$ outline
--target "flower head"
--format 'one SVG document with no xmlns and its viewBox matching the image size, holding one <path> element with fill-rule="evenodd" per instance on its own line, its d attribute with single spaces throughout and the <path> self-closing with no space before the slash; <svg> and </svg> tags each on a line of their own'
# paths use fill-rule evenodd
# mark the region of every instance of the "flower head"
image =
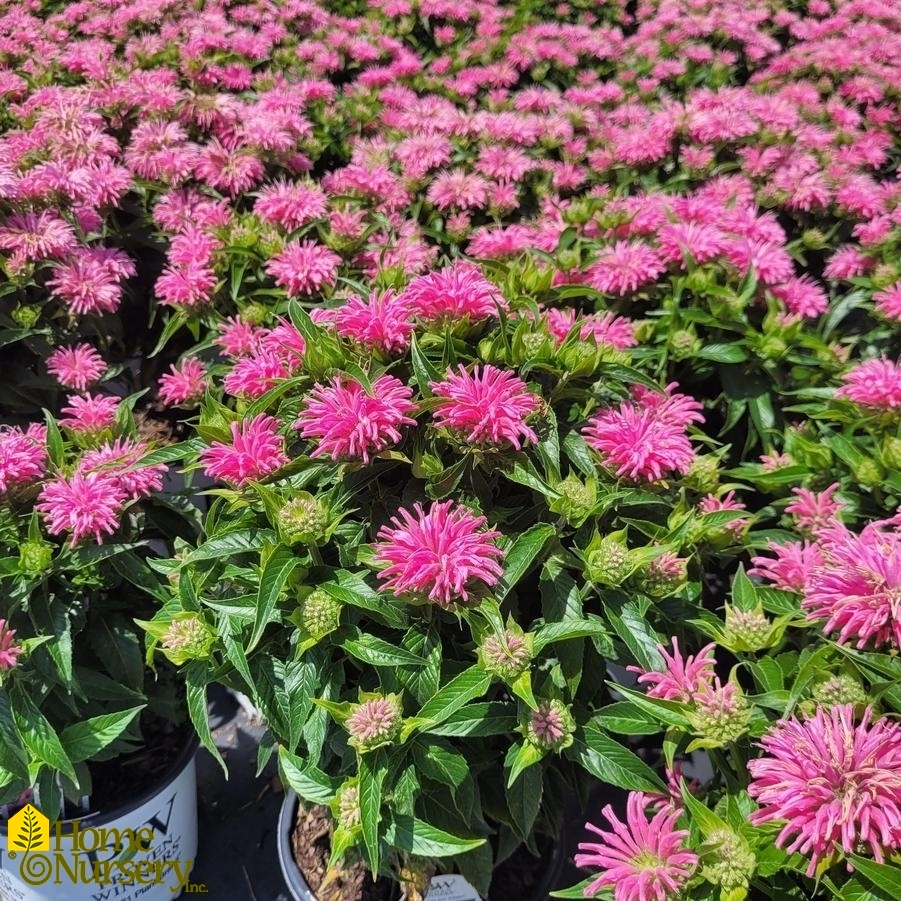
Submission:
<svg viewBox="0 0 901 901">
<path fill-rule="evenodd" d="M 540 702 L 537 709 L 530 711 L 525 731 L 528 741 L 540 749 L 547 750 L 560 751 L 572 744 L 572 736 L 577 726 L 570 710 L 561 700 L 553 700 Z"/>
<path fill-rule="evenodd" d="M 406 302 L 390 289 L 383 292 L 373 291 L 367 302 L 355 294 L 343 306 L 333 312 L 335 328 L 340 336 L 351 339 L 367 348 L 388 353 L 400 353 L 408 347 L 414 326 Z"/>
<path fill-rule="evenodd" d="M 814 534 L 821 528 L 828 526 L 835 521 L 836 513 L 846 505 L 841 501 L 833 500 L 833 495 L 840 486 L 836 481 L 822 492 L 816 493 L 804 488 L 798 487 L 791 489 L 796 499 L 786 506 L 785 512 L 792 515 L 796 527 L 805 534 Z"/>
<path fill-rule="evenodd" d="M 750 816 L 754 825 L 775 821 L 784 824 L 775 843 L 790 853 L 798 852 L 811 858 L 806 874 L 814 876 L 819 862 L 839 849 L 847 855 L 857 853 L 865 845 L 876 860 L 882 862 L 886 853 L 901 849 L 901 725 L 883 718 L 872 723 L 872 709 L 867 709 L 859 723 L 855 723 L 853 705 L 842 705 L 827 711 L 821 708 L 808 720 L 793 718 L 778 722 L 760 741 L 764 756 L 747 764 L 752 777 L 748 791 L 761 808 Z"/>
<path fill-rule="evenodd" d="M 80 434 L 96 434 L 114 426 L 120 401 L 118 397 L 86 394 L 84 397 L 76 396 L 67 397 L 68 405 L 62 408 L 61 412 L 68 415 L 59 419 L 60 425 Z"/>
<path fill-rule="evenodd" d="M 100 355 L 91 345 L 83 343 L 71 347 L 59 348 L 47 357 L 47 370 L 64 387 L 83 392 L 90 385 L 96 382 L 108 367 Z"/>
<path fill-rule="evenodd" d="M 8 671 L 16 666 L 18 657 L 25 649 L 15 642 L 16 631 L 9 628 L 8 623 L 5 619 L 0 619 L 0 671 Z"/>
<path fill-rule="evenodd" d="M 497 286 L 486 279 L 475 264 L 456 262 L 447 268 L 415 278 L 409 284 L 401 296 L 413 314 L 426 321 L 448 321 L 452 323 L 464 318 L 475 321 L 498 315 L 498 311 L 506 309 L 507 305 Z"/>
<path fill-rule="evenodd" d="M 519 451 L 524 441 L 537 442 L 537 436 L 533 429 L 525 424 L 525 420 L 540 408 L 540 399 L 528 390 L 524 382 L 514 374 L 490 365 L 477 366 L 470 375 L 461 364 L 457 374 L 448 368 L 444 381 L 429 383 L 435 395 L 445 400 L 435 409 L 434 415 L 437 425 L 462 435 L 469 443 L 498 446 L 512 446 Z"/>
<path fill-rule="evenodd" d="M 42 425 L 34 424 L 25 431 L 17 427 L 0 427 L 0 493 L 5 493 L 14 487 L 32 482 L 38 479 L 44 474 L 47 460 L 46 439 L 46 428 Z"/>
<path fill-rule="evenodd" d="M 278 285 L 285 288 L 289 295 L 294 296 L 314 294 L 334 285 L 341 260 L 339 256 L 326 247 L 310 240 L 291 242 L 279 253 L 272 257 L 266 265 L 266 269 Z"/>
<path fill-rule="evenodd" d="M 714 656 L 715 644 L 711 643 L 702 648 L 697 655 L 684 657 L 678 646 L 678 639 L 673 637 L 671 654 L 662 646 L 657 646 L 667 668 L 661 672 L 652 671 L 646 672 L 637 667 L 630 666 L 628 670 L 639 673 L 638 683 L 651 685 L 647 692 L 649 697 L 689 703 L 713 681 L 716 660 Z"/>
<path fill-rule="evenodd" d="M 101 472 L 113 479 L 124 497 L 134 501 L 160 490 L 167 468 L 165 464 L 141 465 L 141 460 L 149 452 L 146 444 L 128 439 L 117 439 L 111 443 L 107 442 L 100 447 L 86 452 L 78 463 L 78 471 L 86 473 Z"/>
<path fill-rule="evenodd" d="M 46 483 L 41 490 L 35 509 L 46 517 L 48 533 L 58 535 L 64 532 L 72 532 L 71 542 L 73 546 L 87 535 L 93 535 L 98 544 L 102 543 L 104 534 L 111 535 L 116 531 L 126 498 L 117 479 L 108 473 L 76 471 L 69 479 L 58 477 Z"/>
<path fill-rule="evenodd" d="M 691 876 L 698 863 L 698 856 L 684 846 L 689 832 L 675 828 L 680 812 L 671 806 L 664 807 L 648 819 L 647 814 L 648 798 L 640 792 L 631 792 L 628 797 L 625 823 L 618 818 L 609 804 L 602 811 L 612 830 L 605 831 L 588 822 L 586 828 L 600 837 L 601 842 L 581 842 L 574 862 L 579 867 L 601 867 L 603 873 L 587 887 L 585 894 L 592 897 L 605 887 L 613 888 L 615 901 L 666 901 L 675 897 Z"/>
<path fill-rule="evenodd" d="M 279 421 L 265 414 L 259 414 L 251 420 L 231 423 L 232 443 L 213 442 L 210 447 L 202 451 L 200 455 L 208 476 L 230 482 L 238 488 L 252 481 L 257 481 L 274 472 L 287 463 L 289 458 L 284 451 L 284 440 L 278 433 Z"/>
<path fill-rule="evenodd" d="M 200 361 L 193 357 L 187 357 L 181 363 L 179 368 L 174 365 L 170 366 L 170 373 L 160 376 L 158 392 L 161 399 L 165 404 L 170 405 L 196 404 L 201 400 L 209 385 L 209 381 L 206 376 L 206 369 Z"/>
<path fill-rule="evenodd" d="M 412 389 L 393 376 L 383 375 L 372 384 L 372 394 L 368 393 L 360 383 L 347 377 L 335 376 L 329 385 L 314 385 L 295 425 L 301 432 L 302 437 L 320 440 L 311 457 L 327 455 L 336 461 L 342 459 L 361 460 L 367 464 L 372 456 L 399 442 L 402 438 L 400 427 L 416 424 L 409 414 L 416 412 L 416 405 L 412 403 Z"/>
<path fill-rule="evenodd" d="M 350 744 L 362 752 L 371 750 L 393 741 L 399 733 L 402 720 L 402 712 L 399 699 L 393 695 L 372 698 L 357 705 L 345 722 L 345 726 L 350 734 Z"/>
<path fill-rule="evenodd" d="M 399 596 L 409 592 L 446 606 L 458 600 L 469 601 L 474 581 L 478 580 L 489 586 L 496 585 L 504 571 L 499 562 L 505 553 L 493 543 L 501 533 L 481 530 L 487 519 L 483 516 L 476 516 L 467 508 L 448 501 L 433 504 L 427 514 L 417 502 L 413 512 L 403 509 L 391 520 L 392 526 L 385 526 L 377 533 L 382 542 L 376 544 L 376 562 L 387 565 L 378 574 L 384 583 L 383 588 Z"/>
<path fill-rule="evenodd" d="M 511 683 L 529 668 L 533 655 L 531 635 L 523 634 L 522 630 L 517 628 L 506 628 L 502 635 L 493 632 L 484 639 L 478 652 L 479 660 L 483 668 L 491 674 Z"/>
<path fill-rule="evenodd" d="M 894 409 L 901 406 L 901 366 L 887 359 L 871 359 L 858 364 L 843 376 L 845 384 L 836 391 L 836 397 L 844 397 L 862 406 L 880 409 Z"/>
</svg>

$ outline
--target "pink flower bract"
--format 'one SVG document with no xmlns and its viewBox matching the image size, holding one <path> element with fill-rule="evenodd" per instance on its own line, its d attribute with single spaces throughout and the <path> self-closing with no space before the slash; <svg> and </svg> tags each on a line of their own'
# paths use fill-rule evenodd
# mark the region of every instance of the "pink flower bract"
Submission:
<svg viewBox="0 0 901 901">
<path fill-rule="evenodd" d="M 280 425 L 279 421 L 265 414 L 260 414 L 250 421 L 235 422 L 231 423 L 232 443 L 213 442 L 210 447 L 201 452 L 200 457 L 208 475 L 240 487 L 252 481 L 257 481 L 274 472 L 287 463 L 289 458 L 284 451 L 284 440 L 277 432 Z"/>
<path fill-rule="evenodd" d="M 417 502 L 413 512 L 403 509 L 391 520 L 392 526 L 385 526 L 378 532 L 379 543 L 375 545 L 377 563 L 387 564 L 378 574 L 384 583 L 382 587 L 398 596 L 408 593 L 424 597 L 445 606 L 459 600 L 468 602 L 474 581 L 481 581 L 490 587 L 497 584 L 503 572 L 500 562 L 505 554 L 493 542 L 501 533 L 482 530 L 487 519 L 449 500 L 433 504 L 427 514 Z"/>
<path fill-rule="evenodd" d="M 7 671 L 13 668 L 17 665 L 17 658 L 25 650 L 15 642 L 16 631 L 9 628 L 7 620 L 0 618 L 0 671 Z"/>
<path fill-rule="evenodd" d="M 86 472 L 76 471 L 69 480 L 59 476 L 45 484 L 34 508 L 45 516 L 48 532 L 54 536 L 66 532 L 72 532 L 72 546 L 88 535 L 93 535 L 98 543 L 102 543 L 104 534 L 111 535 L 116 531 L 126 498 L 118 481 L 114 476 L 103 472 Z"/>
<path fill-rule="evenodd" d="M 372 384 L 372 394 L 368 393 L 361 384 L 349 378 L 335 377 L 328 386 L 315 384 L 295 425 L 304 438 L 318 439 L 318 444 L 311 457 L 327 455 L 336 461 L 343 459 L 360 460 L 367 464 L 372 456 L 401 441 L 401 427 L 416 424 L 410 415 L 416 411 L 416 405 L 411 402 L 412 390 L 393 376 L 383 375 Z"/>
<path fill-rule="evenodd" d="M 96 382 L 108 367 L 100 355 L 91 345 L 82 343 L 69 347 L 60 347 L 47 357 L 47 370 L 64 387 L 83 392 L 90 385 Z"/>
<path fill-rule="evenodd" d="M 448 320 L 452 322 L 464 318 L 474 321 L 498 315 L 498 311 L 507 307 L 506 303 L 497 286 L 486 279 L 475 265 L 470 263 L 456 262 L 447 268 L 413 279 L 401 296 L 413 314 L 425 320 L 432 321 Z"/>
<path fill-rule="evenodd" d="M 609 804 L 601 810 L 612 828 L 608 832 L 588 822 L 585 827 L 600 837 L 601 842 L 584 842 L 579 844 L 580 853 L 575 856 L 576 867 L 601 867 L 604 872 L 586 888 L 585 894 L 592 897 L 605 887 L 613 887 L 615 901 L 667 901 L 674 898 L 691 876 L 698 862 L 698 856 L 684 846 L 689 832 L 675 828 L 681 812 L 669 804 L 656 812 L 649 821 L 646 812 L 650 799 L 640 792 L 631 792 L 628 799 L 625 823 L 618 818 Z"/>
<path fill-rule="evenodd" d="M 461 364 L 457 374 L 448 369 L 444 382 L 430 382 L 431 391 L 445 401 L 434 411 L 436 424 L 464 436 L 468 442 L 498 446 L 511 446 L 519 450 L 524 441 L 538 441 L 535 431 L 525 424 L 525 420 L 539 409 L 541 402 L 515 374 L 490 365 L 477 366 L 470 375 Z"/>
<path fill-rule="evenodd" d="M 750 818 L 755 825 L 772 821 L 785 822 L 775 843 L 790 853 L 798 852 L 811 858 L 806 875 L 814 876 L 818 863 L 839 848 L 847 855 L 859 852 L 862 845 L 881 863 L 886 853 L 901 849 L 901 725 L 883 718 L 872 723 L 872 710 L 868 709 L 859 723 L 854 722 L 853 705 L 840 705 L 827 711 L 820 707 L 812 718 L 802 721 L 795 718 L 778 722 L 759 742 L 766 755 L 748 763 L 752 781 L 748 790 L 761 807 Z"/>
</svg>

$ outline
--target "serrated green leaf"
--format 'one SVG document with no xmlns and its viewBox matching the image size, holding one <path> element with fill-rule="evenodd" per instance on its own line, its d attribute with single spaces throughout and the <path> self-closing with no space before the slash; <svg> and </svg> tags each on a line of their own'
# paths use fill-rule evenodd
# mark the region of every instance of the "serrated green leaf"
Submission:
<svg viewBox="0 0 901 901">
<path fill-rule="evenodd" d="M 504 576 L 495 593 L 498 600 L 503 600 L 510 591 L 536 562 L 543 548 L 550 538 L 556 534 L 555 528 L 551 524 L 538 523 L 522 534 L 518 535 L 506 552 L 505 559 Z"/>
<path fill-rule="evenodd" d="M 341 782 L 331 777 L 314 767 L 307 764 L 300 758 L 290 752 L 281 745 L 278 750 L 278 763 L 280 775 L 283 783 L 292 788 L 301 799 L 315 804 L 326 805 L 334 798 Z"/>
<path fill-rule="evenodd" d="M 417 715 L 417 719 L 424 721 L 423 729 L 430 730 L 449 719 L 458 709 L 486 693 L 491 684 L 491 677 L 478 667 L 473 666 L 458 675 L 440 689 L 421 709 Z"/>
<path fill-rule="evenodd" d="M 118 738 L 145 706 L 145 704 L 122 711 L 93 717 L 66 727 L 60 734 L 59 738 L 65 752 L 73 763 L 78 763 L 94 756 Z"/>
<path fill-rule="evenodd" d="M 884 863 L 880 863 L 856 854 L 852 854 L 848 857 L 853 864 L 856 871 L 895 901 L 901 901 L 901 867 Z"/>
<path fill-rule="evenodd" d="M 453 835 L 414 817 L 395 816 L 387 829 L 386 838 L 393 847 L 411 854 L 427 858 L 436 858 L 452 856 L 477 848 L 485 843 L 485 839 L 463 838 Z"/>
<path fill-rule="evenodd" d="M 359 780 L 358 793 L 360 809 L 360 820 L 367 862 L 371 873 L 378 873 L 380 860 L 379 825 L 381 821 L 382 792 L 387 773 L 386 757 L 383 751 L 379 750 L 369 755 L 358 757 L 358 776 Z"/>
<path fill-rule="evenodd" d="M 589 723 L 583 727 L 582 734 L 566 752 L 569 757 L 578 760 L 586 770 L 605 782 L 627 790 L 651 792 L 666 792 L 664 784 L 651 768 L 632 752 Z"/>
<path fill-rule="evenodd" d="M 282 590 L 290 574 L 300 561 L 289 547 L 279 545 L 268 558 L 261 573 L 253 630 L 246 649 L 248 654 L 255 648 L 271 618 Z"/>
</svg>

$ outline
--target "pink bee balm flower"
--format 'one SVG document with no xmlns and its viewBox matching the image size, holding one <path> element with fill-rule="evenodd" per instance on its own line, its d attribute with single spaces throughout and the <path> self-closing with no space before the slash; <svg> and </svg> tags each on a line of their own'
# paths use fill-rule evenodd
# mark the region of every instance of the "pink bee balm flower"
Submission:
<svg viewBox="0 0 901 901">
<path fill-rule="evenodd" d="M 17 665 L 17 658 L 25 649 L 15 643 L 16 631 L 8 628 L 8 622 L 4 619 L 0 619 L 0 671 L 7 671 L 13 668 Z"/>
<path fill-rule="evenodd" d="M 117 411 L 121 399 L 112 396 L 94 395 L 87 394 L 83 397 L 71 396 L 67 398 L 68 406 L 63 407 L 61 412 L 68 415 L 59 419 L 60 425 L 78 433 L 89 434 L 112 428 L 115 424 Z"/>
<path fill-rule="evenodd" d="M 84 343 L 65 348 L 59 348 L 47 357 L 47 370 L 64 387 L 84 392 L 88 386 L 96 382 L 108 367 L 100 355 L 91 345 Z"/>
<path fill-rule="evenodd" d="M 388 696 L 370 699 L 357 705 L 344 724 L 350 735 L 350 743 L 362 752 L 373 749 L 392 741 L 400 731 L 402 714 L 397 698 L 393 696 Z"/>
<path fill-rule="evenodd" d="M 26 432 L 17 427 L 0 427 L 0 493 L 5 493 L 14 487 L 35 481 L 44 475 L 47 460 L 45 427 L 33 423 Z"/>
<path fill-rule="evenodd" d="M 316 384 L 311 391 L 305 407 L 301 411 L 294 427 L 301 430 L 301 437 L 319 439 L 318 445 L 312 453 L 312 457 L 327 455 L 336 461 L 343 459 L 370 461 L 370 457 L 401 441 L 401 426 L 416 424 L 410 415 L 416 411 L 416 405 L 411 402 L 412 390 L 393 376 L 383 375 L 372 384 L 372 395 L 359 383 L 347 377 L 334 377 L 328 386 Z"/>
<path fill-rule="evenodd" d="M 59 476 L 45 484 L 41 491 L 35 509 L 46 516 L 48 533 L 58 535 L 64 532 L 72 532 L 71 542 L 74 547 L 80 540 L 88 535 L 93 535 L 98 544 L 102 543 L 103 535 L 112 535 L 119 526 L 119 516 L 124 506 L 125 498 L 118 481 L 115 477 L 104 472 L 87 472 L 77 471 L 68 480 Z"/>
<path fill-rule="evenodd" d="M 471 443 L 513 447 L 519 450 L 524 441 L 537 442 L 537 436 L 533 429 L 525 424 L 525 420 L 540 408 L 541 402 L 515 374 L 490 365 L 477 366 L 470 375 L 461 364 L 457 375 L 448 369 L 444 382 L 429 383 L 435 395 L 445 400 L 434 411 L 436 424 L 463 436 Z"/>
<path fill-rule="evenodd" d="M 618 295 L 624 295 L 636 291 L 640 286 L 656 280 L 666 269 L 666 265 L 651 247 L 640 241 L 620 241 L 602 250 L 597 261 L 587 270 L 587 283 L 601 292 Z"/>
<path fill-rule="evenodd" d="M 486 279 L 474 264 L 459 261 L 444 269 L 415 278 L 409 284 L 401 296 L 413 314 L 424 320 L 453 322 L 465 318 L 474 321 L 498 315 L 498 311 L 508 307 L 497 286 Z"/>
<path fill-rule="evenodd" d="M 727 511 L 742 511 L 746 509 L 746 505 L 736 499 L 734 491 L 729 491 L 724 497 L 718 498 L 712 494 L 707 495 L 699 501 L 698 506 L 699 513 L 706 514 Z M 738 517 L 723 526 L 736 538 L 741 535 L 742 531 L 749 521 L 746 517 Z"/>
<path fill-rule="evenodd" d="M 823 557 L 818 545 L 807 542 L 788 542 L 781 545 L 769 540 L 767 549 L 776 554 L 775 558 L 756 556 L 752 558 L 753 568 L 748 570 L 748 574 L 767 579 L 780 589 L 797 592 L 803 592 L 808 584 L 814 570 L 823 565 Z"/>
<path fill-rule="evenodd" d="M 576 867 L 600 867 L 605 871 L 585 889 L 586 896 L 593 896 L 606 886 L 613 889 L 615 901 L 666 901 L 676 897 L 689 879 L 698 863 L 698 856 L 684 846 L 689 831 L 676 829 L 676 823 L 682 812 L 669 805 L 658 811 L 648 820 L 646 812 L 650 799 L 640 792 L 630 792 L 627 803 L 626 822 L 620 821 L 609 804 L 601 810 L 612 830 L 605 831 L 588 822 L 586 828 L 600 837 L 601 842 L 584 842 L 579 844 L 580 853 L 575 856 Z"/>
<path fill-rule="evenodd" d="M 289 295 L 294 296 L 314 294 L 334 285 L 341 258 L 328 248 L 311 240 L 289 242 L 281 252 L 270 259 L 266 266 L 266 270 L 273 278 L 278 285 L 285 288 Z"/>
<path fill-rule="evenodd" d="M 238 318 L 228 318 L 218 326 L 220 334 L 213 340 L 214 344 L 220 347 L 225 355 L 232 358 L 244 356 L 253 352 L 257 346 L 257 331 L 254 326 Z"/>
<path fill-rule="evenodd" d="M 859 724 L 855 724 L 853 704 L 818 709 L 814 716 L 804 722 L 794 718 L 776 723 L 759 743 L 766 755 L 747 764 L 752 778 L 748 791 L 761 807 L 749 819 L 755 825 L 775 821 L 785 824 L 775 842 L 789 853 L 798 852 L 811 858 L 806 875 L 813 877 L 821 860 L 829 858 L 838 848 L 847 855 L 860 852 L 861 846 L 867 846 L 874 859 L 882 863 L 887 852 L 897 852 L 901 845 L 901 725 L 883 718 L 871 723 L 873 712 L 868 708 Z"/>
<path fill-rule="evenodd" d="M 866 526 L 858 536 L 838 522 L 818 534 L 822 564 L 813 567 L 804 589 L 802 605 L 812 620 L 825 620 L 823 628 L 826 633 L 837 633 L 838 644 L 853 644 L 860 649 L 871 643 L 876 647 L 889 645 L 897 649 L 901 648 L 901 531 L 885 522 L 876 522 Z"/>
<path fill-rule="evenodd" d="M 652 392 L 636 392 L 637 403 L 625 402 L 617 408 L 605 410 L 595 415 L 583 432 L 587 443 L 605 457 L 607 462 L 616 468 L 616 475 L 634 480 L 656 481 L 671 473 L 688 474 L 696 456 L 685 431 L 688 424 L 704 419 L 699 412 L 701 405 L 684 395 L 670 394 L 671 384 L 663 396 Z"/>
<path fill-rule="evenodd" d="M 836 391 L 836 397 L 844 397 L 863 406 L 881 409 L 894 409 L 901 406 L 901 366 L 886 359 L 871 359 L 857 365 L 842 377 L 846 384 Z"/>
<path fill-rule="evenodd" d="M 274 472 L 287 463 L 289 458 L 284 451 L 284 439 L 277 433 L 280 423 L 277 419 L 260 413 L 252 420 L 231 423 L 232 443 L 213 442 L 210 447 L 202 451 L 200 456 L 206 472 L 212 478 L 219 479 L 240 487 L 252 481 L 257 481 Z"/>
<path fill-rule="evenodd" d="M 417 595 L 446 606 L 457 600 L 469 601 L 473 582 L 479 580 L 490 587 L 496 585 L 504 572 L 498 560 L 503 560 L 504 552 L 493 543 L 501 534 L 495 531 L 481 531 L 487 519 L 449 501 L 433 504 L 427 514 L 417 502 L 413 514 L 403 508 L 391 521 L 393 527 L 385 525 L 378 533 L 381 542 L 375 545 L 377 563 L 386 565 L 377 576 L 384 581 L 383 589 L 392 591 L 398 597 L 406 593 Z"/>
<path fill-rule="evenodd" d="M 334 312 L 334 323 L 338 334 L 371 349 L 391 353 L 402 353 L 410 344 L 410 337 L 414 327 L 407 304 L 390 289 L 381 293 L 374 291 L 366 302 L 354 294 L 343 306 Z"/>
<path fill-rule="evenodd" d="M 684 657 L 678 646 L 678 640 L 674 637 L 672 641 L 672 651 L 671 655 L 662 645 L 657 648 L 665 662 L 666 669 L 661 672 L 654 671 L 646 672 L 637 666 L 628 666 L 629 671 L 639 673 L 638 683 L 651 685 L 646 694 L 650 697 L 689 703 L 697 696 L 704 693 L 713 682 L 715 665 L 714 651 L 716 647 L 714 643 L 710 643 L 700 650 L 697 655 Z"/>
<path fill-rule="evenodd" d="M 77 470 L 84 473 L 101 472 L 109 476 L 115 481 L 122 496 L 134 500 L 147 496 L 162 488 L 163 478 L 167 470 L 166 464 L 141 465 L 141 459 L 148 454 L 148 446 L 144 443 L 121 438 L 112 443 L 105 443 L 99 448 L 86 452 L 79 462 Z"/>
<path fill-rule="evenodd" d="M 792 516 L 796 527 L 805 534 L 815 534 L 819 529 L 829 526 L 834 523 L 837 513 L 846 505 L 841 501 L 833 500 L 833 495 L 840 486 L 836 481 L 822 492 L 816 493 L 804 488 L 796 487 L 792 491 L 796 499 L 786 506 L 785 512 Z"/>
<path fill-rule="evenodd" d="M 200 401 L 209 386 L 209 381 L 206 377 L 206 368 L 197 358 L 189 357 L 183 360 L 179 367 L 172 365 L 169 373 L 162 375 L 159 380 L 158 387 L 158 392 L 161 399 L 166 405 L 194 405 Z"/>
</svg>

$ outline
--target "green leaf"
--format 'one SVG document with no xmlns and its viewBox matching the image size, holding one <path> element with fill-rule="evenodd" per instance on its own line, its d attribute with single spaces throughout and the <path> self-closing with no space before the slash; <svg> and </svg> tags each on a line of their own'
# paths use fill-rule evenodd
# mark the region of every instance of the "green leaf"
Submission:
<svg viewBox="0 0 901 901">
<path fill-rule="evenodd" d="M 429 778 L 455 789 L 464 781 L 469 773 L 469 763 L 463 755 L 448 746 L 435 741 L 431 741 L 426 745 L 418 741 L 413 747 L 413 753 L 417 767 L 422 774 Z"/>
<path fill-rule="evenodd" d="M 369 634 L 358 632 L 358 638 L 347 638 L 339 644 L 348 654 L 364 663 L 379 667 L 423 666 L 426 661 L 400 646 L 392 644 Z"/>
<path fill-rule="evenodd" d="M 746 361 L 748 357 L 747 351 L 739 344 L 735 343 L 714 343 L 708 345 L 696 353 L 699 358 L 719 363 L 732 364 L 740 363 Z"/>
<path fill-rule="evenodd" d="M 685 783 L 684 778 L 680 782 L 681 795 L 693 821 L 698 825 L 702 834 L 705 838 L 720 830 L 730 830 L 728 824 L 699 800 L 692 795 Z"/>
<path fill-rule="evenodd" d="M 550 892 L 550 898 L 571 899 L 579 899 L 582 901 L 587 897 L 587 890 L 591 884 L 597 877 L 593 876 L 587 878 L 578 884 L 567 889 L 557 890 Z"/>
<path fill-rule="evenodd" d="M 734 577 L 732 585 L 732 600 L 735 606 L 740 610 L 744 612 L 752 611 L 756 608 L 758 603 L 756 594 L 756 590 L 754 585 L 745 573 L 743 565 L 740 565 Z"/>
<path fill-rule="evenodd" d="M 423 729 L 428 734 L 452 737 L 484 737 L 494 735 L 507 735 L 517 726 L 517 719 L 516 715 L 509 712 L 514 708 L 510 705 L 499 702 L 480 702 L 466 705 L 455 712 L 443 722 Z"/>
<path fill-rule="evenodd" d="M 451 856 L 469 851 L 484 844 L 486 839 L 460 838 L 414 817 L 402 816 L 395 816 L 389 825 L 386 834 L 387 841 L 395 848 L 417 856 L 428 858 L 437 858 Z"/>
<path fill-rule="evenodd" d="M 439 382 L 443 380 L 444 376 L 423 354 L 415 335 L 411 335 L 411 357 L 414 374 L 420 393 L 424 397 L 431 397 L 430 382 Z"/>
<path fill-rule="evenodd" d="M 326 805 L 334 798 L 341 782 L 332 778 L 315 767 L 306 764 L 298 757 L 281 745 L 278 750 L 278 763 L 280 776 L 283 782 L 296 792 L 299 797 L 311 803 Z"/>
<path fill-rule="evenodd" d="M 848 857 L 854 865 L 856 871 L 895 901 L 901 901 L 901 867 L 880 863 L 856 854 L 852 854 Z"/>
<path fill-rule="evenodd" d="M 663 671 L 664 661 L 658 649 L 659 639 L 654 631 L 650 627 L 637 604 L 631 601 L 620 605 L 618 610 L 613 604 L 605 604 L 604 608 L 608 620 L 616 633 L 626 645 L 636 662 L 646 671 Z"/>
<path fill-rule="evenodd" d="M 507 789 L 506 795 L 508 807 L 514 828 L 523 841 L 527 841 L 530 835 L 541 805 L 543 793 L 543 774 L 540 767 L 529 767 L 520 772 L 517 778 Z"/>
<path fill-rule="evenodd" d="M 271 618 L 281 592 L 290 574 L 300 561 L 289 547 L 279 545 L 269 557 L 261 573 L 254 627 L 246 649 L 248 654 L 255 648 Z"/>
<path fill-rule="evenodd" d="M 203 561 L 225 557 L 233 557 L 241 554 L 250 553 L 258 554 L 261 546 L 265 543 L 274 543 L 278 540 L 274 531 L 265 529 L 245 529 L 228 533 L 218 537 L 212 538 L 201 545 L 185 557 L 182 562 L 183 566 Z"/>
<path fill-rule="evenodd" d="M 506 762 L 509 767 L 507 786 L 508 790 L 519 778 L 525 772 L 546 757 L 547 751 L 536 746 L 527 740 L 520 745 L 514 745 L 509 748 Z"/>
<path fill-rule="evenodd" d="M 549 539 L 557 533 L 552 525 L 544 523 L 538 523 L 525 532 L 517 536 L 505 555 L 505 569 L 504 576 L 495 593 L 498 600 L 503 600 L 510 591 L 529 570 L 535 565 L 542 550 Z"/>
<path fill-rule="evenodd" d="M 583 727 L 582 734 L 567 751 L 567 756 L 577 759 L 588 772 L 607 783 L 628 790 L 651 792 L 666 792 L 665 785 L 649 766 L 633 753 L 589 723 Z"/>
<path fill-rule="evenodd" d="M 471 701 L 486 693 L 491 684 L 491 677 L 478 667 L 474 666 L 457 675 L 440 689 L 421 709 L 416 718 L 424 722 L 422 727 L 429 730 L 446 721 L 458 710 Z"/>
<path fill-rule="evenodd" d="M 371 873 L 378 874 L 380 859 L 379 834 L 379 825 L 381 818 L 382 791 L 387 774 L 387 768 L 384 752 L 379 750 L 369 755 L 358 757 L 359 794 L 360 816 L 361 826 L 368 865 Z"/>
<path fill-rule="evenodd" d="M 548 645 L 555 642 L 585 637 L 600 636 L 605 636 L 609 634 L 605 624 L 599 617 L 592 616 L 584 619 L 569 619 L 559 622 L 547 623 L 538 628 L 534 634 L 533 648 L 536 654 L 542 650 Z"/>
<path fill-rule="evenodd" d="M 57 468 L 63 467 L 65 463 L 65 452 L 63 440 L 55 418 L 48 410 L 43 409 L 47 430 L 47 449 L 50 460 Z"/>
<path fill-rule="evenodd" d="M 144 704 L 120 712 L 100 715 L 69 726 L 63 730 L 59 737 L 65 752 L 74 764 L 89 759 L 101 751 L 118 738 L 144 707 Z"/>
<path fill-rule="evenodd" d="M 32 758 L 63 774 L 74 782 L 78 782 L 75 771 L 72 763 L 62 745 L 59 737 L 47 719 L 34 703 L 20 683 L 16 682 L 10 688 L 9 693 L 12 716 L 17 734 Z"/>
<path fill-rule="evenodd" d="M 599 711 L 593 719 L 607 731 L 624 735 L 650 735 L 664 731 L 665 727 L 656 719 L 636 705 L 628 701 L 620 701 L 606 706 Z"/>
<path fill-rule="evenodd" d="M 97 617 L 88 633 L 91 647 L 103 662 L 111 676 L 121 683 L 135 689 L 142 689 L 144 680 L 144 659 L 141 649 L 140 640 L 133 627 L 121 617 Z"/>
<path fill-rule="evenodd" d="M 207 663 L 203 661 L 193 661 L 185 667 L 186 695 L 189 715 L 196 732 L 201 743 L 221 766 L 227 779 L 228 773 L 226 764 L 214 742 L 209 723 L 206 688 L 208 684 L 212 679 Z"/>
</svg>

